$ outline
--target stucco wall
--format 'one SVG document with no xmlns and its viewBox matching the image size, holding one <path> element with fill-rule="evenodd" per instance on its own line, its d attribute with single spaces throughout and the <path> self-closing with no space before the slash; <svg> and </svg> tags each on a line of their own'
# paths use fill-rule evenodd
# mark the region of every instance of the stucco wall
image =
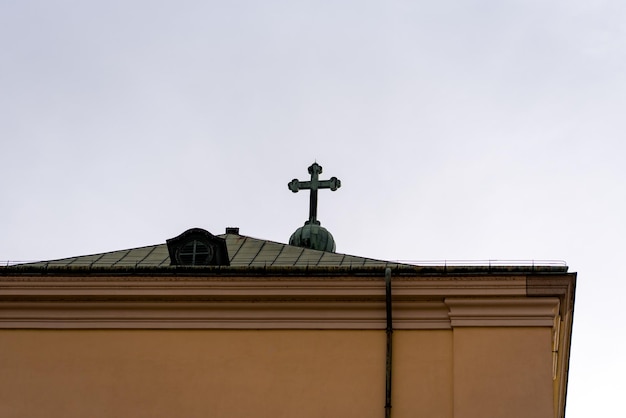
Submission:
<svg viewBox="0 0 626 418">
<path fill-rule="evenodd" d="M 385 331 L 286 330 L 0 330 L 0 416 L 21 417 L 304 417 L 384 417 L 385 381 Z M 548 328 L 461 328 L 453 330 L 394 331 L 393 417 L 463 418 L 482 417 L 549 417 L 552 410 L 550 363 L 550 332 Z"/>
<path fill-rule="evenodd" d="M 480 328 L 455 328 L 454 333 L 454 402 L 455 418 L 481 418 L 492 417 L 521 418 L 550 418 L 554 416 L 552 373 L 551 329 L 546 327 Z"/>
</svg>

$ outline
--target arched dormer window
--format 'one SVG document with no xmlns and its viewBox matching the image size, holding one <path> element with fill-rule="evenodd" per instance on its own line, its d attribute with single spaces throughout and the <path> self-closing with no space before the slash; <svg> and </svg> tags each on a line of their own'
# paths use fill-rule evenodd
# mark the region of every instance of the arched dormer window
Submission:
<svg viewBox="0 0 626 418">
<path fill-rule="evenodd" d="M 211 245 L 200 240 L 193 239 L 185 243 L 178 252 L 178 260 L 180 264 L 189 265 L 207 265 L 207 262 L 212 259 L 213 254 L 213 250 Z"/>
<path fill-rule="evenodd" d="M 229 265 L 229 260 L 225 240 L 214 236 L 207 231 L 199 228 L 193 228 L 172 239 L 167 240 L 168 249 L 170 255 L 171 265 L 192 266 L 225 265 Z"/>
</svg>

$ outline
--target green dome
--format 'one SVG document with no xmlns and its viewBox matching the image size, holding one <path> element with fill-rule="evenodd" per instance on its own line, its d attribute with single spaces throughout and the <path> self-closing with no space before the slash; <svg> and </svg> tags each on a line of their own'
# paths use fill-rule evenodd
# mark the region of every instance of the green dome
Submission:
<svg viewBox="0 0 626 418">
<path fill-rule="evenodd" d="M 324 228 L 320 226 L 319 222 L 311 224 L 308 221 L 305 225 L 297 229 L 291 236 L 289 240 L 289 245 L 331 252 L 335 252 L 336 247 L 334 239 L 330 232 Z"/>
</svg>

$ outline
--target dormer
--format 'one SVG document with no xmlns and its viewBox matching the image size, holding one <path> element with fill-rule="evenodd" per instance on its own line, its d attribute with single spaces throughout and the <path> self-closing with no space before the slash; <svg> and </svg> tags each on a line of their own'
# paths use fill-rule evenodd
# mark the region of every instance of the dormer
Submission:
<svg viewBox="0 0 626 418">
<path fill-rule="evenodd" d="M 171 261 L 170 265 L 187 266 L 227 266 L 230 264 L 225 240 L 215 236 L 203 229 L 199 228 L 193 228 L 186 231 L 174 238 L 166 240 Z"/>
</svg>

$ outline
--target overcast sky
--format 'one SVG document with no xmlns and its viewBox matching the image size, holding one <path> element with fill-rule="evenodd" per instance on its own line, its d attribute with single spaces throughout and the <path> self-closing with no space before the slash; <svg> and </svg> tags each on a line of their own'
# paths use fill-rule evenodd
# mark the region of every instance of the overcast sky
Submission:
<svg viewBox="0 0 626 418">
<path fill-rule="evenodd" d="M 339 177 L 343 185 L 337 192 L 320 191 L 318 218 L 334 235 L 338 252 L 390 260 L 564 260 L 579 274 L 567 410 L 568 417 L 613 416 L 623 409 L 623 377 L 626 373 L 624 294 L 626 287 L 623 260 L 626 253 L 626 139 L 626 1 L 610 0 L 277 1 L 144 1 L 0 0 L 0 172 L 2 183 L 0 206 L 0 261 L 45 260 L 162 243 L 189 228 L 199 226 L 219 235 L 228 226 L 239 226 L 243 235 L 283 242 L 308 218 L 308 193 L 291 194 L 286 185 L 292 178 L 308 179 L 307 167 L 315 160 L 324 167 L 322 178 Z"/>
</svg>

